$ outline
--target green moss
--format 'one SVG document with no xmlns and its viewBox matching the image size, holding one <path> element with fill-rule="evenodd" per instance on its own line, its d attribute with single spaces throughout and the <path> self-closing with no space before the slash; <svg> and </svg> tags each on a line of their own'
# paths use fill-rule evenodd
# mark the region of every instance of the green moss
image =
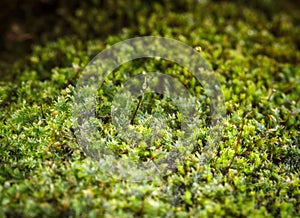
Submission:
<svg viewBox="0 0 300 218">
<path fill-rule="evenodd" d="M 16 60 L 8 63 L 0 61 L 1 73 L 6 74 L 0 84 L 0 217 L 217 217 L 300 217 L 300 175 L 300 150 L 299 146 L 300 130 L 300 41 L 299 10 L 296 5 L 277 3 L 267 1 L 247 3 L 189 1 L 182 3 L 160 2 L 156 1 L 152 4 L 135 1 L 130 5 L 122 1 L 115 4 L 107 3 L 100 9 L 93 6 L 99 1 L 70 6 L 59 3 L 58 7 L 62 17 L 55 30 L 57 40 L 50 42 L 51 34 L 44 30 L 44 40 L 36 40 L 31 52 Z M 164 137 L 154 147 L 148 148 L 145 143 L 134 149 L 117 137 L 109 116 L 112 98 L 127 79 L 144 71 L 160 71 L 177 78 L 196 96 L 204 102 L 201 108 L 202 124 L 198 131 L 198 144 L 185 163 L 178 164 L 176 171 L 168 174 L 159 182 L 130 183 L 119 179 L 118 175 L 111 176 L 91 159 L 77 143 L 72 122 L 72 100 L 75 85 L 85 65 L 99 52 L 112 44 L 128 38 L 142 35 L 159 35 L 176 39 L 198 49 L 214 69 L 222 87 L 227 111 L 222 138 L 217 156 L 204 166 L 199 165 L 198 156 L 208 140 L 209 100 L 205 96 L 205 91 L 187 70 L 167 61 L 147 60 L 138 60 L 127 63 L 115 70 L 98 93 L 97 116 L 101 122 L 99 129 L 100 134 L 108 136 L 111 149 L 121 157 L 150 158 L 163 146 L 169 148 L 179 135 L 178 127 L 182 117 L 169 98 L 154 94 L 144 95 L 144 101 L 135 118 L 135 128 L 146 136 L 149 132 L 147 125 L 151 125 L 151 112 L 159 113 L 165 117 L 169 127 L 159 133 Z M 52 23 L 52 14 L 43 21 Z M 103 31 L 104 37 L 98 38 L 99 32 Z M 65 27 L 68 34 L 62 34 Z M 31 30 L 35 33 L 41 30 Z M 244 116 L 251 111 L 250 116 Z"/>
</svg>

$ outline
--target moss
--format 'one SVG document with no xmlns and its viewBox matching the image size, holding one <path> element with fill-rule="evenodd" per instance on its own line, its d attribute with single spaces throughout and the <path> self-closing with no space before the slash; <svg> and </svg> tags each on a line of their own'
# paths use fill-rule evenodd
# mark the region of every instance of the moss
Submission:
<svg viewBox="0 0 300 218">
<path fill-rule="evenodd" d="M 0 65 L 3 76 L 0 86 L 0 217 L 199 217 L 300 217 L 299 205 L 300 193 L 299 185 L 300 153 L 299 143 L 300 117 L 300 91 L 299 10 L 297 5 L 267 2 L 247 4 L 242 1 L 234 2 L 187 1 L 183 4 L 168 1 L 145 3 L 133 0 L 131 5 L 121 1 L 103 4 L 101 9 L 94 7 L 99 1 L 70 5 L 52 2 L 62 18 L 55 29 L 55 38 L 41 26 L 37 25 L 38 30 L 29 30 L 35 33 L 43 32 L 45 40 L 32 40 L 33 49 L 28 53 L 19 53 L 21 58 L 9 62 L 1 61 Z M 134 149 L 117 137 L 109 116 L 112 99 L 123 83 L 129 78 L 142 72 L 159 70 L 179 79 L 193 95 L 204 100 L 201 108 L 202 124 L 198 131 L 198 144 L 184 163 L 178 164 L 175 170 L 163 177 L 161 182 L 132 183 L 120 179 L 118 175 L 111 176 L 83 151 L 76 140 L 72 118 L 72 102 L 75 85 L 85 66 L 96 54 L 110 45 L 125 39 L 143 35 L 159 35 L 176 39 L 198 49 L 211 64 L 221 84 L 225 99 L 227 113 L 220 148 L 215 157 L 206 166 L 199 165 L 198 158 L 202 148 L 208 143 L 209 102 L 202 88 L 191 74 L 181 67 L 167 61 L 149 60 L 138 60 L 127 63 L 115 70 L 98 93 L 97 117 L 101 122 L 99 133 L 108 136 L 111 149 L 121 157 L 142 158 L 153 158 L 161 146 L 169 148 L 179 135 L 178 127 L 182 117 L 169 98 L 155 94 L 144 95 L 144 100 L 134 120 L 135 128 L 147 136 L 153 112 L 161 114 L 169 126 L 159 133 L 164 137 L 154 147 L 149 148 L 143 143 Z M 53 21 L 50 15 L 40 20 L 51 25 Z M 104 31 L 103 36 L 99 38 L 99 31 Z M 8 56 L 15 53 L 8 50 Z"/>
</svg>

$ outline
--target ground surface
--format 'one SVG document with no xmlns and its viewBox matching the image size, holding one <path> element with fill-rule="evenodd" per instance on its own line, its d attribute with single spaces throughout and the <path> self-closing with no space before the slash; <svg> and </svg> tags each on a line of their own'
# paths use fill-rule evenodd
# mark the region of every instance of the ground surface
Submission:
<svg viewBox="0 0 300 218">
<path fill-rule="evenodd" d="M 36 6 L 29 4 L 20 6 L 18 1 L 14 1 L 19 7 L 6 7 L 17 15 L 2 22 L 1 28 L 5 34 L 1 37 L 0 86 L 0 217 L 223 217 L 300 217 L 300 170 L 300 150 L 299 146 L 300 130 L 300 20 L 299 5 L 295 4 L 266 1 L 252 3 L 219 1 L 187 1 L 183 3 L 173 3 L 169 1 L 145 3 L 134 1 L 130 4 L 120 1 L 109 3 L 90 1 L 83 3 L 66 4 L 53 1 L 38 1 Z M 147 35 L 163 36 L 176 39 L 198 49 L 202 56 L 211 64 L 221 85 L 226 107 L 225 124 L 216 156 L 204 166 L 199 164 L 198 157 L 208 141 L 209 112 L 206 107 L 202 108 L 203 118 L 198 134 L 198 143 L 187 162 L 177 165 L 175 170 L 158 182 L 131 183 L 116 176 L 108 176 L 104 169 L 98 166 L 96 161 L 88 156 L 77 142 L 72 121 L 72 100 L 76 83 L 85 66 L 96 54 L 113 44 L 125 39 Z M 154 94 L 146 96 L 134 122 L 135 128 L 147 135 L 146 125 L 152 111 L 165 116 L 170 114 L 168 122 L 174 123 L 161 132 L 163 139 L 157 147 L 149 148 L 144 145 L 134 148 L 118 139 L 109 116 L 112 96 L 126 79 L 145 71 L 158 70 L 178 78 L 199 100 L 205 93 L 186 70 L 168 62 L 154 60 L 128 62 L 116 70 L 113 76 L 107 78 L 104 88 L 98 92 L 97 113 L 99 120 L 99 132 L 110 139 L 109 144 L 113 152 L 123 158 L 135 152 L 141 159 L 150 160 L 158 148 L 171 146 L 176 138 L 180 117 L 168 98 Z M 41 14 L 45 16 L 41 19 L 35 19 Z"/>
</svg>

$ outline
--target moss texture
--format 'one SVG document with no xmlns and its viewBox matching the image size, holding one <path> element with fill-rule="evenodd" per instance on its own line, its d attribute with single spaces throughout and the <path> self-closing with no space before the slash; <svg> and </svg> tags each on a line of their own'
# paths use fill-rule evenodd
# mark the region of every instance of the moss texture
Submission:
<svg viewBox="0 0 300 218">
<path fill-rule="evenodd" d="M 0 84 L 0 217 L 300 217 L 300 150 L 299 146 L 300 130 L 300 11 L 297 3 L 264 1 L 260 2 L 200 1 L 187 0 L 181 3 L 170 1 L 110 1 L 106 3 L 95 0 L 68 3 L 61 1 L 37 1 L 37 5 L 31 4 L 22 4 L 17 7 L 7 7 L 18 15 L 12 16 L 1 27 L 7 35 L 0 38 L 2 48 L 0 66 L 2 80 Z M 206 142 L 207 128 L 203 127 L 194 156 L 173 173 L 165 177 L 162 182 L 131 183 L 107 176 L 77 143 L 71 119 L 73 91 L 79 76 L 85 66 L 95 55 L 108 46 L 128 38 L 147 35 L 163 36 L 179 40 L 193 47 L 201 48 L 201 53 L 212 66 L 222 86 L 227 111 L 224 131 L 217 156 L 204 166 L 198 165 L 197 156 Z M 200 97 L 199 85 L 180 67 L 155 60 L 149 60 L 145 62 L 134 61 L 117 69 L 112 77 L 108 79 L 103 90 L 99 91 L 98 113 L 102 116 L 109 115 L 100 109 L 110 107 L 111 99 L 119 84 L 125 81 L 125 77 L 154 69 L 158 69 L 180 79 L 196 97 Z M 166 115 L 174 111 L 169 100 L 160 96 L 148 95 L 136 119 L 147 116 L 153 101 L 156 101 L 154 111 Z M 127 155 L 131 151 L 126 144 L 113 139 L 114 152 Z M 113 138 L 115 133 L 110 122 L 103 121 L 102 130 Z M 150 154 L 142 145 L 138 151 L 147 158 Z M 172 144 L 172 140 L 166 140 L 166 146 Z M 207 121 L 204 115 L 203 122 Z"/>
</svg>

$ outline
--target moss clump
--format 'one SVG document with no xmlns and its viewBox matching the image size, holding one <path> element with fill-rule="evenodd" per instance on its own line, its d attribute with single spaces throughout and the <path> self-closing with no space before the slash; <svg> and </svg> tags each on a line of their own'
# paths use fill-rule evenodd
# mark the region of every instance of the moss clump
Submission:
<svg viewBox="0 0 300 218">
<path fill-rule="evenodd" d="M 29 54 L 19 53 L 24 58 L 0 63 L 3 80 L 0 84 L 0 217 L 7 217 L 208 217 L 212 216 L 221 217 L 300 217 L 300 191 L 299 187 L 300 151 L 299 145 L 300 115 L 300 41 L 299 10 L 296 5 L 290 4 L 281 5 L 266 1 L 262 4 L 254 2 L 249 5 L 245 3 L 187 1 L 183 4 L 166 1 L 149 3 L 134 1 L 131 6 L 120 0 L 117 5 L 105 4 L 101 10 L 94 7 L 97 2 L 92 4 L 60 5 L 55 8 L 68 8 L 60 12 L 70 26 L 66 27 L 69 35 L 65 36 L 58 29 L 55 36 L 62 36 L 53 41 L 45 30 L 45 41 L 33 40 L 33 49 Z M 226 103 L 227 114 L 223 136 L 217 157 L 204 167 L 198 164 L 197 157 L 207 140 L 207 129 L 204 124 L 199 135 L 199 145 L 186 163 L 176 167 L 177 171 L 166 176 L 161 183 L 129 183 L 106 175 L 93 159 L 87 157 L 76 141 L 72 121 L 72 98 L 77 79 L 88 61 L 107 46 L 125 39 L 141 35 L 159 35 L 176 39 L 194 47 L 201 47 L 201 53 L 212 65 L 222 86 Z M 114 130 L 109 119 L 103 119 L 102 115 L 109 116 L 105 109 L 110 107 L 112 93 L 128 77 L 150 69 L 158 69 L 180 79 L 195 96 L 201 97 L 202 91 L 185 70 L 175 65 L 155 60 L 129 62 L 117 69 L 112 77 L 107 80 L 103 90 L 99 90 L 98 113 L 103 125 L 99 130 L 111 137 L 112 150 L 122 156 L 137 152 L 145 158 L 151 157 L 152 150 L 142 145 L 135 150 L 115 139 Z M 157 95 L 148 95 L 135 120 L 137 125 L 147 121 L 148 115 L 152 110 L 165 116 L 177 112 L 168 99 Z M 165 146 L 172 146 L 172 137 L 166 138 Z M 100 31 L 106 31 L 106 37 L 96 39 Z M 175 133 L 179 115 L 176 122 L 169 120 Z M 57 29 L 64 27 L 66 23 L 60 20 Z M 53 20 L 51 16 L 45 18 L 46 25 Z M 208 122 L 209 117 L 203 116 L 203 123 Z M 116 16 L 118 26 L 112 22 Z M 129 23 L 118 22 L 126 18 Z M 122 30 L 115 27 L 125 26 Z M 106 26 L 97 25 L 105 22 Z"/>
</svg>

